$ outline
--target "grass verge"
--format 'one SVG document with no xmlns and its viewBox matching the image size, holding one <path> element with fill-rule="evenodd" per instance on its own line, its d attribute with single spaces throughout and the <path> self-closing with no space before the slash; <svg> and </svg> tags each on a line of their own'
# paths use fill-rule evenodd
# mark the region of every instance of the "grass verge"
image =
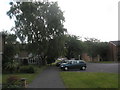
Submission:
<svg viewBox="0 0 120 90">
<path fill-rule="evenodd" d="M 31 83 L 37 76 L 39 74 L 47 67 L 45 66 L 41 66 L 43 67 L 38 68 L 40 67 L 34 67 L 36 71 L 37 72 L 30 74 L 24 73 L 20 73 L 6 74 L 2 74 L 2 84 L 5 84 L 6 83 L 6 79 L 10 76 L 14 75 L 19 77 L 22 78 L 26 78 L 27 80 L 27 84 Z"/>
<path fill-rule="evenodd" d="M 60 75 L 64 83 L 67 88 L 118 88 L 118 74 L 110 73 L 101 73 L 85 72 L 60 72 Z"/>
</svg>

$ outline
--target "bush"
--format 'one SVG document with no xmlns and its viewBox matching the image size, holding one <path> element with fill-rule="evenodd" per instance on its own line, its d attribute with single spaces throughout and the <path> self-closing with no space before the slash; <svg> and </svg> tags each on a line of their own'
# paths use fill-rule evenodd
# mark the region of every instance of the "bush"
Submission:
<svg viewBox="0 0 120 90">
<path fill-rule="evenodd" d="M 15 84 L 15 82 L 20 80 L 21 79 L 17 76 L 9 76 L 7 79 L 7 83 Z"/>
<path fill-rule="evenodd" d="M 20 72 L 23 73 L 35 73 L 35 71 L 34 67 L 30 66 L 24 66 L 20 67 Z"/>
<path fill-rule="evenodd" d="M 2 86 L 4 87 L 2 88 L 21 88 L 21 84 L 20 79 L 18 76 L 9 76 L 6 81 L 6 84 Z"/>
<path fill-rule="evenodd" d="M 18 71 L 19 63 L 15 62 L 14 63 L 14 59 L 12 62 L 8 62 L 4 64 L 3 72 L 6 71 L 11 73 L 16 72 Z"/>
</svg>

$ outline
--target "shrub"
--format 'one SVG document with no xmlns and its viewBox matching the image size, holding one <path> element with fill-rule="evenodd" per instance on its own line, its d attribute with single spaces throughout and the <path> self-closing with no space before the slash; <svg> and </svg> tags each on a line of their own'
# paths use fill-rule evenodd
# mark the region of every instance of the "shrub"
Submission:
<svg viewBox="0 0 120 90">
<path fill-rule="evenodd" d="M 30 66 L 24 66 L 20 67 L 20 72 L 23 73 L 35 73 L 35 71 L 34 67 Z"/>
<path fill-rule="evenodd" d="M 7 79 L 7 83 L 15 84 L 16 80 L 17 81 L 21 79 L 17 76 L 9 76 Z"/>
<path fill-rule="evenodd" d="M 18 76 L 9 76 L 6 81 L 6 84 L 2 86 L 4 87 L 2 88 L 21 88 L 21 84 L 20 79 Z"/>
<path fill-rule="evenodd" d="M 11 73 L 18 71 L 17 68 L 18 70 L 19 64 L 20 63 L 14 62 L 14 60 L 11 62 L 7 62 L 4 66 L 5 71 L 7 71 Z"/>
<path fill-rule="evenodd" d="M 35 73 L 35 70 L 31 65 L 28 69 L 28 73 Z"/>
</svg>

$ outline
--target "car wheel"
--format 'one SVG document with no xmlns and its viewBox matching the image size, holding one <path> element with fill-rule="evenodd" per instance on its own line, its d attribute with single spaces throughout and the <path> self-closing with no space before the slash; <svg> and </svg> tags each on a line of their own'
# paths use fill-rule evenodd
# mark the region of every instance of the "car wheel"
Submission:
<svg viewBox="0 0 120 90">
<path fill-rule="evenodd" d="M 82 70 L 86 70 L 86 67 L 84 66 L 81 67 Z"/>
<path fill-rule="evenodd" d="M 65 67 L 64 70 L 67 71 L 68 71 L 68 67 Z"/>
</svg>

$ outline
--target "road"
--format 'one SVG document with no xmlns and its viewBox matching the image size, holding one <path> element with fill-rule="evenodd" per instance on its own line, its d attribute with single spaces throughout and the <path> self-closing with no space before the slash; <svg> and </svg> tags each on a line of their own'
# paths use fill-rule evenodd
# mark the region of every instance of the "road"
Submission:
<svg viewBox="0 0 120 90">
<path fill-rule="evenodd" d="M 118 63 L 108 63 L 110 64 L 106 63 L 108 64 L 104 63 L 87 63 L 88 68 L 87 68 L 86 72 L 103 72 L 114 73 L 118 73 Z"/>
<path fill-rule="evenodd" d="M 114 73 L 118 73 L 118 63 L 87 63 L 87 69 L 85 71 L 76 69 L 77 70 L 68 70 L 71 71 L 84 72 L 101 72 Z M 119 71 L 119 73 L 120 73 L 120 72 Z"/>
</svg>

